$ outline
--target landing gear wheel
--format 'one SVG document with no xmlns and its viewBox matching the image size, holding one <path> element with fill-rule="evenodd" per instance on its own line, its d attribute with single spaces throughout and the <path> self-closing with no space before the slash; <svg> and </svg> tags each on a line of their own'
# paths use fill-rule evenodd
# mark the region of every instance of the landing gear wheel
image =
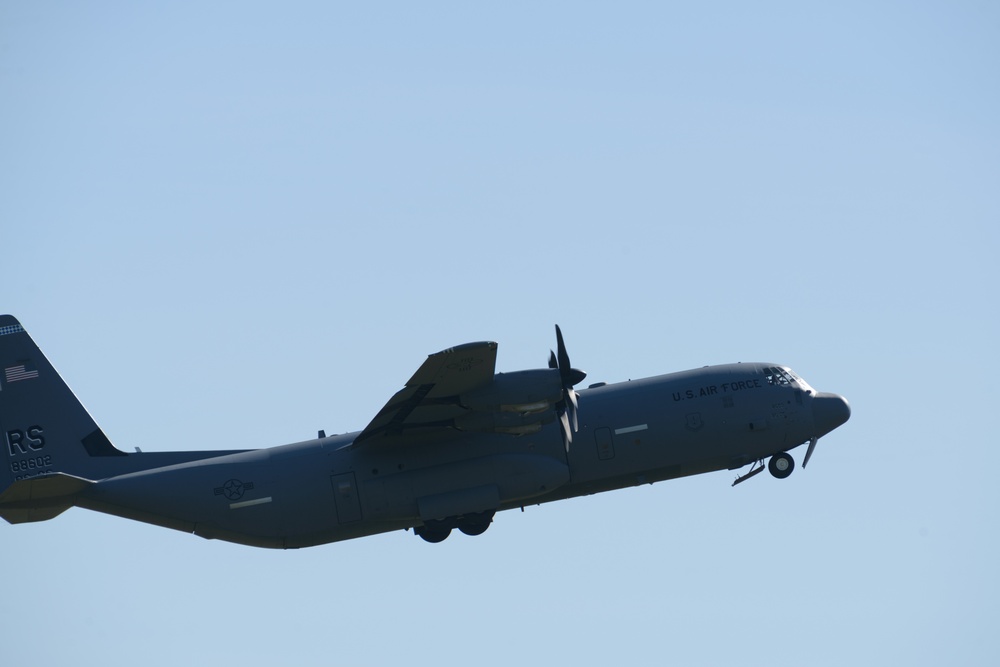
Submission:
<svg viewBox="0 0 1000 667">
<path fill-rule="evenodd" d="M 490 523 L 485 523 L 483 524 L 463 524 L 458 527 L 463 534 L 470 536 L 475 536 L 483 534 L 489 527 Z"/>
<path fill-rule="evenodd" d="M 461 532 L 469 536 L 475 536 L 483 534 L 489 527 L 492 521 L 494 514 L 493 512 L 485 512 L 477 514 L 468 515 L 459 523 L 458 527 Z"/>
<path fill-rule="evenodd" d="M 444 527 L 424 524 L 424 526 L 416 527 L 413 532 L 429 543 L 439 543 L 444 541 L 451 534 L 451 527 Z"/>
<path fill-rule="evenodd" d="M 772 456 L 768 465 L 769 472 L 776 478 L 781 479 L 787 478 L 792 472 L 794 468 L 794 460 L 789 454 L 782 452 Z"/>
</svg>

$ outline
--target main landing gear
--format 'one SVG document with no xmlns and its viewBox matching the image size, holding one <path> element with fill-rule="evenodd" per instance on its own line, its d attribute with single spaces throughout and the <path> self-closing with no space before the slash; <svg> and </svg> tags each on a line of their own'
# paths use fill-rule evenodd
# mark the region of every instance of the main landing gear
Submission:
<svg viewBox="0 0 1000 667">
<path fill-rule="evenodd" d="M 787 452 L 780 452 L 772 456 L 766 467 L 775 478 L 782 479 L 786 478 L 793 472 L 795 465 L 794 460 Z M 749 472 L 737 478 L 732 485 L 734 486 L 762 472 L 765 468 L 763 457 L 757 461 Z"/>
<path fill-rule="evenodd" d="M 444 541 L 450 535 L 452 528 L 449 526 L 437 525 L 442 522 L 433 521 L 425 523 L 423 526 L 414 527 L 414 533 L 429 543 L 438 543 Z"/>
<path fill-rule="evenodd" d="M 426 522 L 422 526 L 414 527 L 414 533 L 426 541 L 432 543 L 438 543 L 444 541 L 451 533 L 452 529 L 456 528 L 466 535 L 475 536 L 483 534 L 489 527 L 495 514 L 494 510 L 485 512 L 464 515 L 460 517 L 441 520 L 434 520 Z"/>
</svg>

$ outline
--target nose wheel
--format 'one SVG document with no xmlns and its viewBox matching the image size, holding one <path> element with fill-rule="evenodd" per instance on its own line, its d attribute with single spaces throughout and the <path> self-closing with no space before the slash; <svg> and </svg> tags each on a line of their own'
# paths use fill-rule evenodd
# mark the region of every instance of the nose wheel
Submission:
<svg viewBox="0 0 1000 667">
<path fill-rule="evenodd" d="M 769 472 L 776 478 L 781 479 L 787 478 L 793 471 L 795 466 L 793 458 L 787 453 L 782 452 L 772 456 L 768 465 Z"/>
<path fill-rule="evenodd" d="M 781 452 L 772 456 L 766 467 L 775 478 L 782 479 L 787 478 L 792 472 L 795 466 L 793 458 L 787 452 Z M 752 467 L 750 471 L 736 479 L 732 485 L 735 486 L 760 473 L 765 469 L 763 459 L 759 459 Z"/>
</svg>

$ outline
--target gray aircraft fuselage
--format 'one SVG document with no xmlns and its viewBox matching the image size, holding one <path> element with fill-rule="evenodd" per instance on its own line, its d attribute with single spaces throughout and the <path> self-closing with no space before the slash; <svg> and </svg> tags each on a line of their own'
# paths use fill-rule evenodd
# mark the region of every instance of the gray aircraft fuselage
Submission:
<svg viewBox="0 0 1000 667">
<path fill-rule="evenodd" d="M 843 397 L 815 391 L 788 369 L 776 364 L 742 363 L 716 366 L 614 384 L 594 385 L 578 393 L 579 425 L 568 441 L 549 404 L 518 408 L 531 427 L 518 436 L 495 426 L 466 430 L 421 424 L 411 430 L 402 430 L 415 408 L 438 410 L 426 382 L 412 397 L 387 405 L 384 431 L 397 437 L 364 441 L 360 431 L 265 449 L 231 452 L 121 453 L 112 447 L 98 428 L 90 433 L 90 422 L 59 424 L 58 417 L 26 399 L 22 407 L 14 394 L 43 376 L 2 385 L 0 426 L 4 429 L 12 479 L 0 498 L 0 515 L 13 523 L 48 519 L 72 505 L 214 538 L 258 547 L 299 548 L 412 527 L 429 541 L 441 541 L 455 526 L 472 535 L 486 530 L 495 512 L 706 472 L 738 468 L 773 456 L 772 464 L 792 448 L 822 436 L 848 420 L 851 411 Z M 39 353 L 32 363 L 43 373 L 55 373 Z M 52 404 L 66 400 L 63 389 L 53 388 Z M 21 467 L 30 458 L 36 459 L 35 467 Z M 74 438 L 85 445 L 72 451 Z M 532 423 L 531 410 L 542 416 Z M 8 368 L 14 358 L 0 360 Z"/>
</svg>

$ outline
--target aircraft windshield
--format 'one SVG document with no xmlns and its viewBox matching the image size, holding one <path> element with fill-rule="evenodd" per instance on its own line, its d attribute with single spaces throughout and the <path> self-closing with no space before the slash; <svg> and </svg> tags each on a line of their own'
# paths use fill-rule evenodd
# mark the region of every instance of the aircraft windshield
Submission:
<svg viewBox="0 0 1000 667">
<path fill-rule="evenodd" d="M 800 380 L 789 368 L 772 367 L 763 369 L 767 382 L 772 385 L 779 386 L 799 386 Z"/>
</svg>

